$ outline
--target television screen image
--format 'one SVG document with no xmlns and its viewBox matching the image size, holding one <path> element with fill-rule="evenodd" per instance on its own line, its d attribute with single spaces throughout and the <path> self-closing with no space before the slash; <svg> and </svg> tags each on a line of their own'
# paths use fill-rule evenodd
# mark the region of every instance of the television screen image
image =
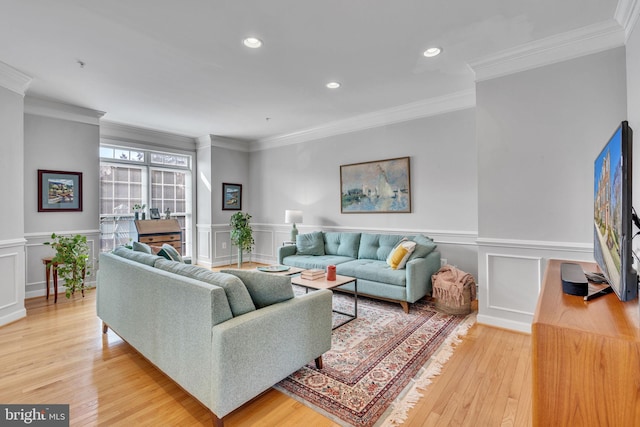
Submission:
<svg viewBox="0 0 640 427">
<path fill-rule="evenodd" d="M 633 299 L 637 296 L 637 275 L 632 265 L 632 236 L 631 175 L 631 152 L 632 132 L 625 120 L 616 130 L 594 162 L 594 258 L 611 286 L 622 301 Z"/>
</svg>

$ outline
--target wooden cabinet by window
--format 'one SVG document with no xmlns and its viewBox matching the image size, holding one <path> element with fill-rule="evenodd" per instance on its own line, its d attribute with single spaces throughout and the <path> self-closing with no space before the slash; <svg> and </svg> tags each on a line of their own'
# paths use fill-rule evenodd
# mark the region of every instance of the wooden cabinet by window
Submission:
<svg viewBox="0 0 640 427">
<path fill-rule="evenodd" d="M 175 219 L 162 219 L 158 220 L 138 220 L 134 221 L 137 235 L 135 238 L 136 241 L 147 244 L 151 246 L 160 247 L 165 243 L 171 245 L 180 253 L 182 253 L 182 233 L 179 222 Z"/>
</svg>

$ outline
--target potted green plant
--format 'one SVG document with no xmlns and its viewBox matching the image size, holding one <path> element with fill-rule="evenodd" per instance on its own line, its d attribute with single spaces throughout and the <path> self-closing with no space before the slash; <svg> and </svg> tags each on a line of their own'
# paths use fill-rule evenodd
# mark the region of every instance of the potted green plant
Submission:
<svg viewBox="0 0 640 427">
<path fill-rule="evenodd" d="M 141 204 L 143 205 L 138 204 L 134 204 L 133 208 L 132 208 L 134 212 L 134 219 L 136 220 L 140 219 L 145 220 L 146 214 L 144 210 L 146 206 L 146 204 Z M 139 214 L 141 211 L 141 218 L 139 218 Z"/>
<path fill-rule="evenodd" d="M 232 215 L 230 220 L 231 230 L 231 241 L 238 249 L 238 268 L 241 268 L 242 264 L 242 258 L 243 252 L 251 252 L 254 245 L 254 239 L 252 235 L 252 229 L 249 222 L 252 216 L 248 213 L 237 212 Z"/>
<path fill-rule="evenodd" d="M 43 244 L 50 246 L 56 251 L 56 255 L 53 257 L 52 262 L 56 267 L 58 273 L 58 277 L 64 280 L 65 292 L 67 299 L 77 290 L 81 290 L 84 297 L 85 280 L 85 276 L 89 275 L 89 249 L 86 236 L 77 234 L 72 236 L 61 236 L 54 233 L 51 236 L 52 241 Z"/>
</svg>

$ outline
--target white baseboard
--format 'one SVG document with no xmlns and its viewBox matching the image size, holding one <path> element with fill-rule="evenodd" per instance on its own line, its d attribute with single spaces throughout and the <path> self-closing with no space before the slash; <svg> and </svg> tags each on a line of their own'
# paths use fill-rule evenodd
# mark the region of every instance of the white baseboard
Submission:
<svg viewBox="0 0 640 427">
<path fill-rule="evenodd" d="M 494 317 L 485 315 L 477 314 L 477 323 L 499 328 L 517 331 L 522 332 L 527 334 L 531 334 L 531 324 L 527 323 L 514 321 L 502 318 Z"/>
</svg>

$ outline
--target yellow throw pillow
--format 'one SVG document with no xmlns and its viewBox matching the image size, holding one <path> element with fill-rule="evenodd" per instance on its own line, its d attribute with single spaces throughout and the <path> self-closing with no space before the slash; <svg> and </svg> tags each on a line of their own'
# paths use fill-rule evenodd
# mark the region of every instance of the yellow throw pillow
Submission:
<svg viewBox="0 0 640 427">
<path fill-rule="evenodd" d="M 408 259 L 411 254 L 415 249 L 416 243 L 412 241 L 401 241 L 391 252 L 388 257 L 387 260 L 388 265 L 393 269 L 403 269 L 405 266 Z"/>
</svg>

